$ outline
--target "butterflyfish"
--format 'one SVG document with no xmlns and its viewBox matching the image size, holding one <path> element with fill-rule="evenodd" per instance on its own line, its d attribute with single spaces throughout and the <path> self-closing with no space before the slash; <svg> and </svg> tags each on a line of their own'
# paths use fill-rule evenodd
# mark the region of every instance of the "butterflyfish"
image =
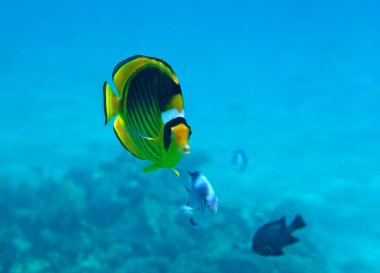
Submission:
<svg viewBox="0 0 380 273">
<path fill-rule="evenodd" d="M 119 63 L 113 70 L 112 77 L 114 88 L 106 81 L 103 86 L 105 122 L 107 124 L 115 117 L 113 124 L 114 131 L 121 144 L 134 156 L 140 159 L 151 161 L 151 165 L 143 169 L 144 173 L 161 168 L 168 168 L 179 174 L 175 167 L 183 157 L 190 153 L 189 138 L 191 134 L 191 129 L 185 118 L 182 90 L 175 73 L 169 64 L 158 58 L 136 55 Z"/>
</svg>

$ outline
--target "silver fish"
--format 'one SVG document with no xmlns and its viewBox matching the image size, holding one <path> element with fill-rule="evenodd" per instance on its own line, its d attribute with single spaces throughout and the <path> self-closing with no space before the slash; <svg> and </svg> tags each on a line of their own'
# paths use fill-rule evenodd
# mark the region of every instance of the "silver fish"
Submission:
<svg viewBox="0 0 380 273">
<path fill-rule="evenodd" d="M 198 223 L 194 220 L 194 216 L 206 216 L 214 214 L 217 212 L 217 207 L 218 199 L 215 194 L 214 190 L 212 186 L 206 177 L 200 172 L 196 171 L 197 172 L 189 172 L 191 179 L 191 187 L 186 186 L 186 190 L 187 190 L 189 194 L 189 198 L 188 202 L 186 206 L 182 206 L 182 209 L 185 214 L 190 216 L 190 222 L 194 227 Z"/>
<path fill-rule="evenodd" d="M 238 171 L 243 172 L 246 168 L 248 163 L 248 159 L 246 153 L 241 149 L 235 151 L 233 156 L 232 163 Z"/>
</svg>

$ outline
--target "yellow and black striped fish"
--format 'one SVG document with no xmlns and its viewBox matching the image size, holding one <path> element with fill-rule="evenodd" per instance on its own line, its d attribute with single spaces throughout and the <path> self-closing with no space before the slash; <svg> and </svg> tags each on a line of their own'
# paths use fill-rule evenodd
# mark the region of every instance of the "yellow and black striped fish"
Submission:
<svg viewBox="0 0 380 273">
<path fill-rule="evenodd" d="M 190 152 L 189 140 L 191 129 L 184 117 L 184 106 L 181 88 L 176 75 L 170 66 L 164 61 L 156 58 L 137 55 L 120 62 L 114 69 L 112 76 L 118 97 L 106 81 L 103 86 L 105 121 L 106 125 L 114 116 L 117 116 L 114 122 L 114 130 L 122 145 L 137 158 L 154 162 L 149 166 L 142 171 L 146 172 L 161 168 L 171 168 L 178 176 L 179 174 L 175 167 L 184 156 Z"/>
</svg>

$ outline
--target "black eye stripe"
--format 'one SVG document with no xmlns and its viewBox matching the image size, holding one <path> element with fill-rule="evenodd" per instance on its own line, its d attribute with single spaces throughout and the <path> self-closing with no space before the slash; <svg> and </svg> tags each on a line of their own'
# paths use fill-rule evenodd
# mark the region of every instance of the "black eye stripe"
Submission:
<svg viewBox="0 0 380 273">
<path fill-rule="evenodd" d="M 166 151 L 168 150 L 171 142 L 171 128 L 179 124 L 183 124 L 189 128 L 189 132 L 191 132 L 191 128 L 190 127 L 187 123 L 184 117 L 178 117 L 176 118 L 175 118 L 166 123 L 164 127 L 164 134 L 163 139 L 164 143 L 164 147 Z"/>
</svg>

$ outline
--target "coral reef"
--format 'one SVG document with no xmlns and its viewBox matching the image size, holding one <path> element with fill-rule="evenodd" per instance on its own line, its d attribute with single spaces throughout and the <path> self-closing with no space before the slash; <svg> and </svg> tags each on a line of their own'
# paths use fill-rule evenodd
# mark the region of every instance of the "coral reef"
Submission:
<svg viewBox="0 0 380 273">
<path fill-rule="evenodd" d="M 128 158 L 121 157 L 112 162 L 103 162 L 93 169 L 71 169 L 59 180 L 41 176 L 39 181 L 33 181 L 15 186 L 1 184 L 0 207 L 2 212 L 0 234 L 0 261 L 2 272 L 18 273 L 49 272 L 81 273 L 114 272 L 118 273 L 131 272 L 168 273 L 255 272 L 328 272 L 326 265 L 318 260 L 318 255 L 305 255 L 312 250 L 309 243 L 299 244 L 292 249 L 291 254 L 278 260 L 261 258 L 250 251 L 251 238 L 258 223 L 266 220 L 285 204 L 274 203 L 252 209 L 248 204 L 221 204 L 220 210 L 204 227 L 194 228 L 189 224 L 188 219 L 179 213 L 179 207 L 187 201 L 187 194 L 182 184 L 187 177 L 183 175 L 179 179 L 167 169 L 146 174 L 142 173 L 140 162 L 130 164 Z"/>
</svg>

